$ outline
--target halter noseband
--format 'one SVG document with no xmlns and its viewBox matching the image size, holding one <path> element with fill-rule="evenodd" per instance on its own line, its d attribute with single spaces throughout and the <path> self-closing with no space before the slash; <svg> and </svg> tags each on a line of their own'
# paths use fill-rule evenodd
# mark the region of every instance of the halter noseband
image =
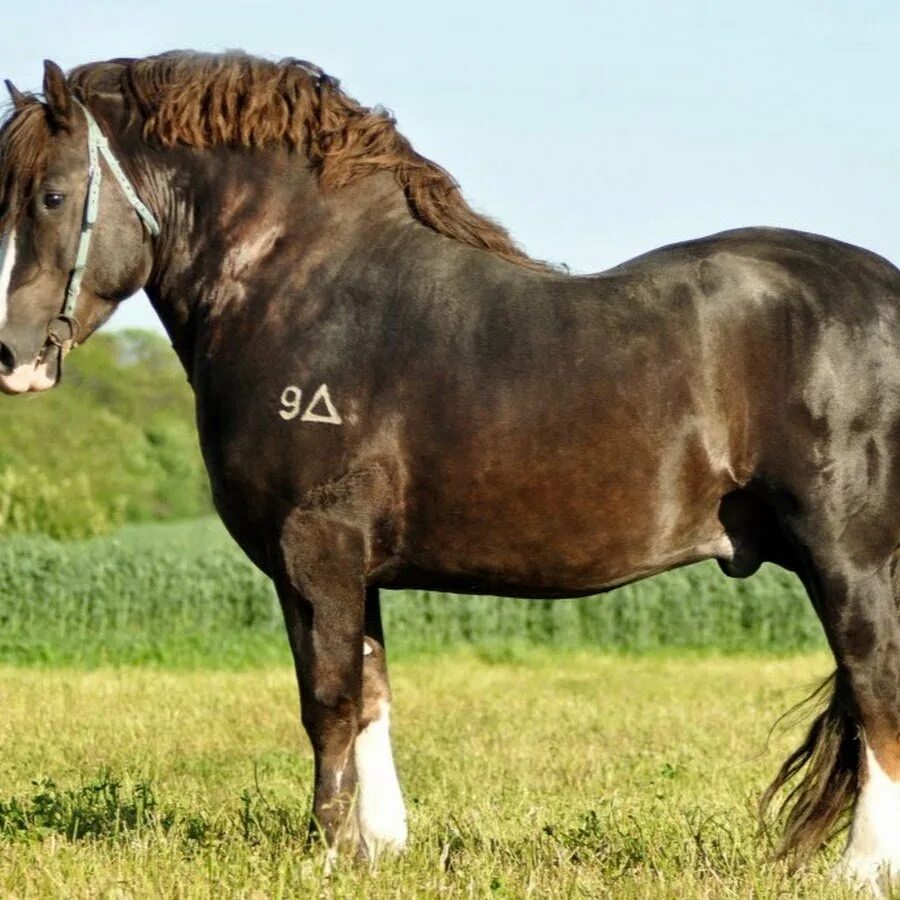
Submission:
<svg viewBox="0 0 900 900">
<path fill-rule="evenodd" d="M 98 216 L 102 170 L 100 156 L 104 159 L 126 198 L 152 237 L 157 237 L 161 230 L 153 214 L 141 200 L 112 151 L 98 124 L 86 106 L 75 99 L 75 104 L 80 107 L 86 118 L 88 146 L 88 183 L 79 241 L 74 265 L 69 276 L 63 308 L 60 314 L 48 324 L 48 338 L 51 343 L 65 350 L 76 343 L 80 327 L 74 313 L 87 263 L 93 228 Z M 53 329 L 58 323 L 65 325 L 69 333 L 67 337 L 62 337 Z"/>
</svg>

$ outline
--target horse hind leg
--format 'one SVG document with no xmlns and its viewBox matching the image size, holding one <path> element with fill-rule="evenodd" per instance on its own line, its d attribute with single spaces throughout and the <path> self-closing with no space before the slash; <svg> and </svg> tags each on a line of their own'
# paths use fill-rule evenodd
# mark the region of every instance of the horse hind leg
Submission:
<svg viewBox="0 0 900 900">
<path fill-rule="evenodd" d="M 883 881 L 900 877 L 900 617 L 896 597 L 895 560 L 865 574 L 856 571 L 844 554 L 829 554 L 829 558 L 841 561 L 837 565 L 815 560 L 800 571 L 828 636 L 837 661 L 828 707 L 815 719 L 804 743 L 785 763 L 763 798 L 763 812 L 779 789 L 803 773 L 783 808 L 785 831 L 780 851 L 802 862 L 835 833 L 852 813 L 849 836 L 838 872 L 853 882 L 868 884 L 878 892 Z"/>
<path fill-rule="evenodd" d="M 874 577 L 870 603 L 864 608 L 853 607 L 842 623 L 841 640 L 846 645 L 845 656 L 861 728 L 858 777 L 858 795 L 842 867 L 850 879 L 878 886 L 883 880 L 900 884 L 900 604 L 897 558 L 895 554 L 890 565 Z"/>
</svg>

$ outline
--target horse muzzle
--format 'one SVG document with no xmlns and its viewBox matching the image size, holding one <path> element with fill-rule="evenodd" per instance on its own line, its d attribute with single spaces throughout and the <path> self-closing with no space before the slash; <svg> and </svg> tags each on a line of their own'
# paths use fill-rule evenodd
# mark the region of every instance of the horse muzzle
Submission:
<svg viewBox="0 0 900 900">
<path fill-rule="evenodd" d="M 49 390 L 58 383 L 61 375 L 63 351 L 58 345 L 48 342 L 42 349 L 36 358 L 27 363 L 17 363 L 14 355 L 8 345 L 0 343 L 0 391 L 11 395 Z"/>
</svg>

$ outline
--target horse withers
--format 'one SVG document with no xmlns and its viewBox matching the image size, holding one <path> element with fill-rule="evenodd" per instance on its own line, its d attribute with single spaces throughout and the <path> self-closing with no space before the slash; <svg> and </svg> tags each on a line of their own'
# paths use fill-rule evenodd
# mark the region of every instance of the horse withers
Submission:
<svg viewBox="0 0 900 900">
<path fill-rule="evenodd" d="M 94 63 L 65 74 L 47 62 L 42 99 L 13 90 L 13 108 L 0 133 L 0 387 L 9 393 L 44 390 L 59 382 L 67 353 L 100 326 L 125 297 L 144 287 L 169 334 L 195 392 L 200 438 L 217 508 L 230 532 L 277 588 L 297 669 L 302 716 L 315 756 L 314 822 L 330 848 L 377 852 L 406 844 L 406 818 L 389 739 L 390 700 L 378 590 L 408 587 L 545 597 L 587 595 L 700 559 L 716 558 L 728 574 L 745 577 L 767 560 L 798 573 L 808 591 L 837 660 L 827 706 L 767 792 L 765 803 L 790 781 L 782 850 L 803 860 L 853 811 L 843 871 L 873 886 L 900 867 L 900 271 L 869 252 L 827 238 L 776 229 L 746 229 L 665 247 L 594 276 L 569 276 L 524 255 L 499 226 L 469 209 L 448 173 L 415 152 L 385 112 L 360 106 L 314 65 L 295 60 L 274 63 L 239 54 L 173 53 L 151 58 Z"/>
</svg>

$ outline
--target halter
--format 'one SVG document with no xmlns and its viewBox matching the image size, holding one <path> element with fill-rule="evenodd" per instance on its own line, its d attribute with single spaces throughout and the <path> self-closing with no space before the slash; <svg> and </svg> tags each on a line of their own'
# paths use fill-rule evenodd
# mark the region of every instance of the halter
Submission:
<svg viewBox="0 0 900 900">
<path fill-rule="evenodd" d="M 141 200 L 112 151 L 98 124 L 86 106 L 75 100 L 75 104 L 80 107 L 86 118 L 88 147 L 88 182 L 80 236 L 74 265 L 69 276 L 63 308 L 60 314 L 47 325 L 49 341 L 64 350 L 75 343 L 80 327 L 74 313 L 88 259 L 93 227 L 98 218 L 100 189 L 103 175 L 100 160 L 102 156 L 126 198 L 141 220 L 150 235 L 156 238 L 160 233 L 160 227 L 155 217 Z M 69 337 L 61 338 L 54 330 L 55 323 L 62 323 L 69 329 Z"/>
</svg>

